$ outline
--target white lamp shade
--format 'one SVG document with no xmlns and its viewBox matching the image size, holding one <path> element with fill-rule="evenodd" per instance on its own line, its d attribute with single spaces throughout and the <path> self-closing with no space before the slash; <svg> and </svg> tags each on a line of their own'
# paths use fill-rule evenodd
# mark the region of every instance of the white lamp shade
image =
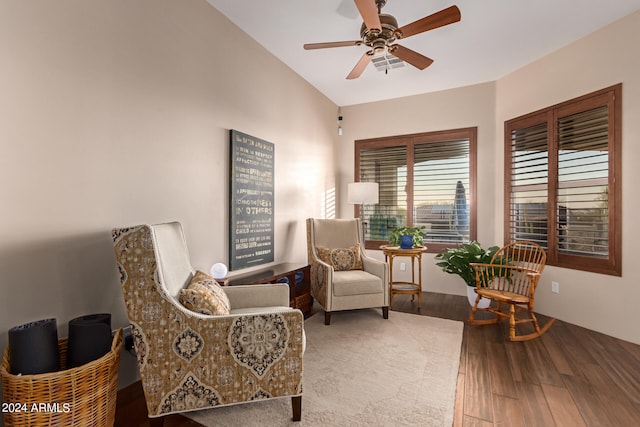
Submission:
<svg viewBox="0 0 640 427">
<path fill-rule="evenodd" d="M 226 265 L 222 263 L 216 263 L 211 267 L 210 272 L 211 276 L 216 280 L 224 278 L 227 274 L 228 273 L 228 269 Z"/>
<path fill-rule="evenodd" d="M 375 182 L 356 182 L 354 183 L 348 184 L 347 195 L 348 203 L 353 204 L 377 204 L 379 201 L 379 185 Z"/>
</svg>

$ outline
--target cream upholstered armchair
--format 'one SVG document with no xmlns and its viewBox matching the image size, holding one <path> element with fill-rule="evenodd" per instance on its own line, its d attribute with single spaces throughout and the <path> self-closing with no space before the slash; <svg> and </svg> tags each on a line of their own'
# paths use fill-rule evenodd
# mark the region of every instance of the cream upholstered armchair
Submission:
<svg viewBox="0 0 640 427">
<path fill-rule="evenodd" d="M 388 268 L 387 264 L 367 256 L 361 241 L 362 230 L 360 219 L 318 219 L 308 218 L 307 223 L 307 235 L 308 261 L 311 266 L 311 294 L 325 310 L 325 324 L 330 325 L 331 312 L 345 310 L 377 307 L 381 307 L 384 319 L 388 318 L 389 303 Z"/>
<path fill-rule="evenodd" d="M 121 278 L 124 299 L 133 333 L 134 345 L 149 416 L 154 425 L 162 425 L 163 415 L 274 398 L 291 397 L 295 422 L 301 418 L 302 377 L 304 341 L 302 312 L 289 307 L 289 287 L 285 284 L 220 287 L 202 272 L 196 272 L 191 265 L 181 225 L 176 222 L 159 225 L 144 225 L 112 230 L 115 254 Z M 218 294 L 214 306 L 196 307 L 201 313 L 188 309 L 180 302 L 196 304 L 203 286 L 213 289 L 212 281 Z"/>
</svg>

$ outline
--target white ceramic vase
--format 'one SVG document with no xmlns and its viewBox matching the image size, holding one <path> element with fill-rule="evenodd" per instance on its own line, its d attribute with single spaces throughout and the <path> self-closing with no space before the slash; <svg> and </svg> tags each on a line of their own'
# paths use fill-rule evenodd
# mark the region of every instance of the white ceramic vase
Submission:
<svg viewBox="0 0 640 427">
<path fill-rule="evenodd" d="M 477 296 L 476 292 L 475 291 L 475 287 L 467 286 L 467 294 L 470 305 L 473 307 L 475 303 Z M 491 299 L 482 297 L 478 304 L 478 308 L 485 308 L 489 307 Z"/>
</svg>

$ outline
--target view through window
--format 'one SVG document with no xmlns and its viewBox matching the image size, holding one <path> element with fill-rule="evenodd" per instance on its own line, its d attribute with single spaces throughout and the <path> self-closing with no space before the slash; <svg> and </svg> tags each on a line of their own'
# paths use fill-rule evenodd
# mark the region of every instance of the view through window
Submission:
<svg viewBox="0 0 640 427">
<path fill-rule="evenodd" d="M 367 246 L 373 248 L 386 243 L 392 230 L 399 226 L 424 226 L 425 244 L 430 252 L 438 252 L 446 248 L 475 239 L 475 197 L 476 127 L 454 130 L 356 141 L 356 173 L 358 181 L 379 183 L 379 203 L 375 205 L 363 205 L 363 212 Z"/>
</svg>

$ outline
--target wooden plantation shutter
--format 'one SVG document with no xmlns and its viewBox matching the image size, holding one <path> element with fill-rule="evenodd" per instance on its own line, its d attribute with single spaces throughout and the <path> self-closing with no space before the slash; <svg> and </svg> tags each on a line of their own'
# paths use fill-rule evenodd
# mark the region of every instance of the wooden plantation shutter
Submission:
<svg viewBox="0 0 640 427">
<path fill-rule="evenodd" d="M 367 248 L 377 249 L 380 245 L 388 243 L 389 234 L 396 226 L 426 226 L 425 242 L 428 252 L 439 252 L 450 247 L 476 239 L 476 209 L 475 200 L 476 188 L 477 128 L 459 129 L 355 141 L 355 163 L 356 181 L 379 182 L 379 204 L 364 206 L 364 217 Z M 360 215 L 357 207 L 355 215 Z"/>
<path fill-rule="evenodd" d="M 549 264 L 564 267 L 615 275 L 621 275 L 621 91 L 621 84 L 506 122 L 505 129 L 505 241 L 530 240 L 540 243 L 547 251 Z"/>
<path fill-rule="evenodd" d="M 608 243 L 608 226 L 609 220 L 608 197 L 609 162 L 608 139 L 608 107 L 605 106 L 558 118 L 558 178 L 556 199 L 557 215 L 555 229 L 559 253 L 590 256 L 600 258 L 606 258 L 609 252 Z"/>
<path fill-rule="evenodd" d="M 427 225 L 427 236 L 424 242 L 428 245 L 434 242 L 447 242 L 460 243 L 469 242 L 470 236 L 469 197 L 470 187 L 470 139 L 461 139 L 434 143 L 414 144 L 413 179 L 413 225 Z"/>
<path fill-rule="evenodd" d="M 389 147 L 364 149 L 360 152 L 359 167 L 360 182 L 379 182 L 379 203 L 375 205 L 367 205 L 361 206 L 364 210 L 365 234 L 366 240 L 373 240 L 382 244 L 386 242 L 392 229 L 405 224 L 405 217 L 407 201 L 406 196 L 407 174 L 407 150 L 406 146 Z"/>
<path fill-rule="evenodd" d="M 510 148 L 511 166 L 508 170 L 508 183 L 511 189 L 508 214 L 505 219 L 508 225 L 510 240 L 526 240 L 535 242 L 547 249 L 548 242 L 547 235 L 548 213 L 548 170 L 549 158 L 547 144 L 548 137 L 547 122 L 521 127 L 511 131 L 511 144 Z"/>
</svg>

